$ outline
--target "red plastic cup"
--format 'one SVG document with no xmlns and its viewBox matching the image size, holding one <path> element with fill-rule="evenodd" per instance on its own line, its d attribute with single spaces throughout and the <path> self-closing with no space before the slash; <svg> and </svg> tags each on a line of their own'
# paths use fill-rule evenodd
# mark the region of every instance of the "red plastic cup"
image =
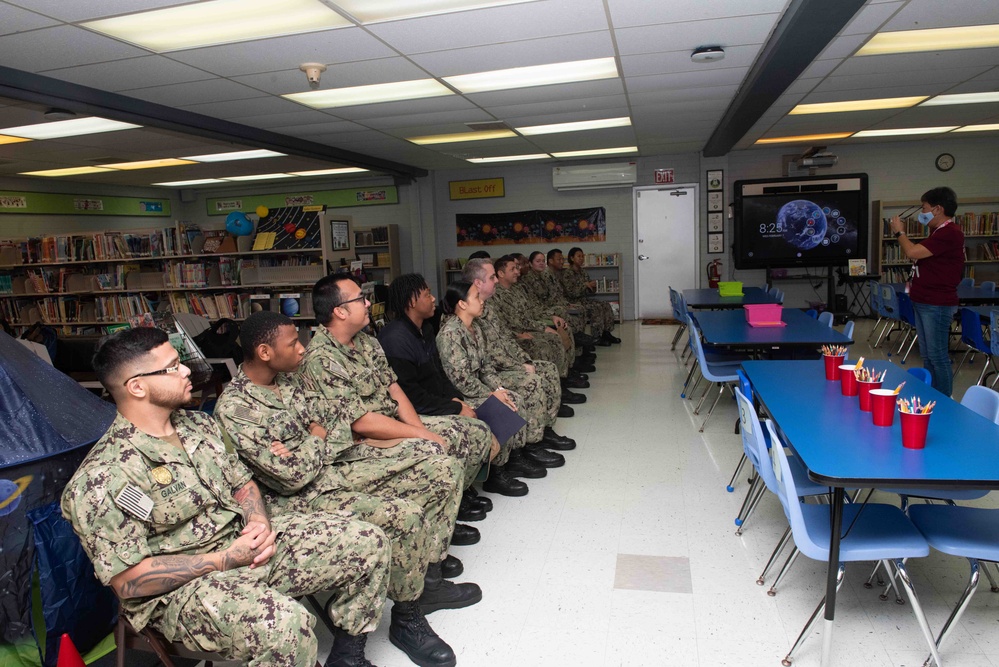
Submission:
<svg viewBox="0 0 999 667">
<path fill-rule="evenodd" d="M 844 364 L 839 366 L 840 374 L 842 396 L 856 396 L 859 390 L 858 385 L 854 371 L 856 368 L 856 364 Z"/>
<path fill-rule="evenodd" d="M 825 369 L 825 376 L 827 381 L 839 381 L 841 376 L 840 365 L 844 363 L 845 355 L 835 356 L 824 355 Z"/>
<path fill-rule="evenodd" d="M 877 426 L 891 426 L 894 418 L 897 397 L 894 390 L 889 389 L 879 388 L 870 390 L 870 396 L 872 411 L 873 423 Z"/>
<path fill-rule="evenodd" d="M 920 414 L 900 412 L 900 417 L 902 436 L 902 443 L 905 448 L 914 449 L 923 449 L 925 446 L 929 420 L 932 413 Z"/>
<path fill-rule="evenodd" d="M 882 385 L 881 381 L 871 382 L 858 381 L 857 383 L 859 390 L 859 403 L 861 411 L 872 412 L 871 391 L 876 389 L 880 389 Z"/>
</svg>

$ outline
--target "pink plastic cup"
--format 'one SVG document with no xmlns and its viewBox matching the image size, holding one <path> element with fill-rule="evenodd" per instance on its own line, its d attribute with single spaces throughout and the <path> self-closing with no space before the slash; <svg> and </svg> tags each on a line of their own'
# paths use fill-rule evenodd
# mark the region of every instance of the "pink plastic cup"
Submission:
<svg viewBox="0 0 999 667">
<path fill-rule="evenodd" d="M 846 357 L 842 355 L 838 356 L 832 356 L 824 355 L 825 375 L 827 381 L 839 381 L 841 376 L 840 367 Z"/>
<path fill-rule="evenodd" d="M 874 425 L 879 426 L 892 426 L 894 417 L 897 397 L 894 390 L 881 388 L 870 390 L 870 397 L 872 408 L 872 416 Z"/>
<path fill-rule="evenodd" d="M 900 412 L 900 419 L 902 435 L 902 441 L 903 447 L 911 449 L 922 449 L 925 447 L 929 421 L 932 413 L 921 414 Z"/>
<path fill-rule="evenodd" d="M 856 396 L 859 390 L 858 385 L 854 371 L 856 368 L 856 364 L 844 364 L 839 366 L 840 374 L 842 396 Z"/>
<path fill-rule="evenodd" d="M 871 391 L 876 389 L 880 389 L 882 385 L 881 381 L 873 382 L 868 382 L 858 381 L 857 383 L 859 390 L 859 401 L 860 409 L 863 411 L 872 412 Z"/>
</svg>

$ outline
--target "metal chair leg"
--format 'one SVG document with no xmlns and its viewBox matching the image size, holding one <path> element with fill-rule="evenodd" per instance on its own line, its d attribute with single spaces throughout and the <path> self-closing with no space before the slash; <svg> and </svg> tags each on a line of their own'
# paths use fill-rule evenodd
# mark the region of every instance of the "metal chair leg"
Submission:
<svg viewBox="0 0 999 667">
<path fill-rule="evenodd" d="M 765 582 L 765 578 L 770 569 L 775 562 L 779 554 L 784 548 L 791 537 L 791 529 L 790 525 L 785 531 L 777 544 L 763 570 L 756 581 L 757 585 L 763 586 Z"/>
<path fill-rule="evenodd" d="M 743 453 L 731 478 L 729 482 L 726 487 L 727 492 L 731 493 L 734 492 L 734 485 L 741 471 L 748 459 L 745 453 Z"/>
<path fill-rule="evenodd" d="M 969 604 L 979 584 L 979 579 L 980 566 L 977 560 L 969 558 L 970 576 L 968 584 L 957 604 L 945 623 L 935 642 L 936 648 L 938 652 L 952 629 L 957 623 Z M 931 665 L 935 658 L 931 653 L 924 662 L 924 667 Z M 939 655 L 936 659 L 939 667 Z M 981 569 L 987 570 L 987 565 Z"/>
<path fill-rule="evenodd" d="M 705 419 L 700 428 L 698 432 L 703 432 L 705 427 L 722 395 L 724 393 L 725 385 L 724 383 L 719 383 L 719 391 L 710 407 Z"/>
<path fill-rule="evenodd" d="M 745 515 L 741 515 L 737 520 L 738 527 L 735 534 L 740 537 L 747 522 L 761 500 L 766 494 L 766 489 L 765 484 L 758 484 L 757 492 L 751 503 L 745 513 Z"/>
<path fill-rule="evenodd" d="M 908 340 L 911 330 L 908 328 L 906 328 L 903 337 L 900 339 L 898 347 L 895 352 L 895 356 L 901 354 L 902 349 Z"/>
<path fill-rule="evenodd" d="M 913 348 L 917 344 L 918 340 L 918 332 L 912 339 L 907 350 L 905 354 L 902 358 L 901 362 L 903 365 L 906 363 L 907 359 Z"/>
<path fill-rule="evenodd" d="M 715 383 L 708 381 L 705 389 L 701 395 L 698 403 L 696 407 L 692 413 L 696 415 L 698 414 L 706 399 L 709 392 Z"/>
<path fill-rule="evenodd" d="M 795 643 L 782 662 L 783 667 L 790 667 L 793 660 L 793 655 L 810 633 L 815 621 L 823 611 L 825 606 L 826 598 L 823 597 L 816 609 L 806 623 Z M 841 563 L 838 570 L 836 584 L 837 592 L 842 584 L 845 572 L 845 564 Z"/>
<path fill-rule="evenodd" d="M 884 316 L 879 316 L 877 321 L 872 329 L 869 333 L 866 339 L 869 344 L 872 337 L 884 320 Z"/>
<path fill-rule="evenodd" d="M 997 586 L 996 581 L 988 567 L 988 563 L 983 563 L 981 569 L 985 574 L 987 579 L 989 580 L 991 592 L 995 593 L 999 593 L 999 586 Z"/>
<path fill-rule="evenodd" d="M 777 593 L 777 588 L 800 554 L 800 552 L 795 546 L 785 561 L 785 562 L 773 583 L 767 592 L 767 596 L 774 597 Z"/>
<path fill-rule="evenodd" d="M 754 469 L 754 473 L 751 479 L 750 486 L 748 490 L 735 520 L 735 525 L 741 526 L 744 521 L 749 509 L 762 481 Z"/>
<path fill-rule="evenodd" d="M 930 648 L 932 658 L 940 665 L 940 660 L 936 642 L 935 642 L 924 613 L 916 595 L 904 563 L 903 559 L 894 559 L 893 564 L 897 575 L 909 598 L 910 604 L 925 638 Z"/>
<path fill-rule="evenodd" d="M 687 328 L 686 324 L 681 323 L 677 331 L 672 340 L 671 351 L 675 349 L 677 342 Z"/>
<path fill-rule="evenodd" d="M 685 398 L 686 391 L 696 369 L 696 365 L 692 365 L 690 369 L 684 382 L 681 391 L 681 398 Z"/>
</svg>

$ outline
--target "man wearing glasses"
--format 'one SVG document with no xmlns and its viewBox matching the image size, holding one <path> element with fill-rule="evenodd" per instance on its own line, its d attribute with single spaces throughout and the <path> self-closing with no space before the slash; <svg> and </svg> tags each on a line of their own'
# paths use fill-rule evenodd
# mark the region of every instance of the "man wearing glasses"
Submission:
<svg viewBox="0 0 999 667">
<path fill-rule="evenodd" d="M 325 611 L 346 637 L 357 638 L 375 629 L 380 619 L 389 581 L 389 540 L 377 526 L 323 512 L 304 514 L 290 512 L 271 519 L 251 473 L 225 445 L 217 425 L 207 414 L 179 409 L 191 399 L 190 371 L 179 359 L 165 332 L 154 328 L 136 328 L 118 333 L 103 340 L 92 361 L 100 381 L 117 403 L 118 417 L 81 464 L 63 492 L 62 508 L 93 563 L 97 577 L 116 591 L 123 613 L 137 630 L 151 625 L 170 641 L 180 641 L 192 649 L 215 652 L 253 666 L 313 667 L 318 651 L 313 616 L 292 597 L 327 590 L 334 592 Z M 338 667 L 348 664 L 335 646 L 325 666 Z"/>
<path fill-rule="evenodd" d="M 464 468 L 463 489 L 471 485 L 480 467 L 489 457 L 493 439 L 489 428 L 482 421 L 460 416 L 420 416 L 400 386 L 379 341 L 361 331 L 369 323 L 368 302 L 357 283 L 349 275 L 326 276 L 316 283 L 312 293 L 316 318 L 323 326 L 309 344 L 300 371 L 322 396 L 336 405 L 344 425 L 360 438 L 383 440 L 398 438 L 420 439 L 424 442 L 407 442 L 404 447 L 434 450 L 459 459 Z M 450 542 L 455 545 L 476 543 L 479 539 L 478 530 L 459 523 Z M 428 569 L 428 578 L 439 568 L 439 564 Z"/>
</svg>

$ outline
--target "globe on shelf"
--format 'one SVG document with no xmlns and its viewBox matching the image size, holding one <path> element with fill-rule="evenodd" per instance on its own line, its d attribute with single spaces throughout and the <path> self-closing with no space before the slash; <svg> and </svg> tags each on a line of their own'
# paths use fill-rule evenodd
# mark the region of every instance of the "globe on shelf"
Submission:
<svg viewBox="0 0 999 667">
<path fill-rule="evenodd" d="M 810 250 L 820 245 L 826 234 L 828 226 L 825 214 L 821 208 L 813 202 L 805 200 L 793 200 L 782 206 L 777 215 L 777 224 L 783 231 L 783 238 L 790 244 L 802 250 Z"/>
<path fill-rule="evenodd" d="M 233 211 L 227 215 L 225 224 L 227 233 L 228 232 L 234 236 L 246 236 L 252 233 L 254 228 L 253 223 L 244 213 L 237 211 Z"/>
</svg>

